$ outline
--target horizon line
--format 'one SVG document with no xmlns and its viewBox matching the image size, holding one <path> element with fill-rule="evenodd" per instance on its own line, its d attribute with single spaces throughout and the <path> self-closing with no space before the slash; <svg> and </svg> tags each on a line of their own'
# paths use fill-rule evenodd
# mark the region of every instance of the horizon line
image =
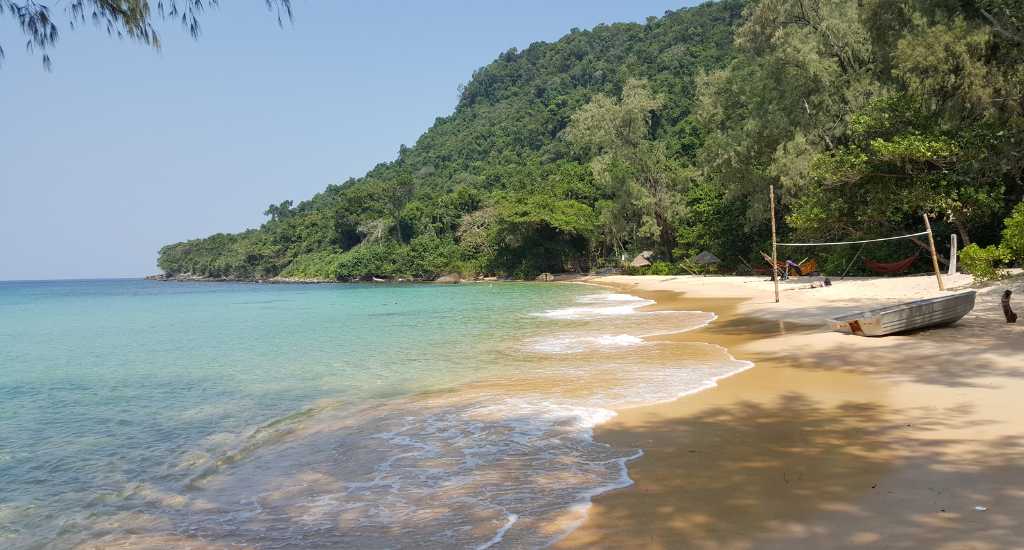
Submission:
<svg viewBox="0 0 1024 550">
<path fill-rule="evenodd" d="M 122 276 L 100 277 L 79 277 L 57 278 L 27 279 L 0 279 L 0 283 L 36 282 L 61 282 L 84 281 L 122 280 L 131 280 L 136 279 L 145 280 L 145 275 L 139 276 Z"/>
</svg>

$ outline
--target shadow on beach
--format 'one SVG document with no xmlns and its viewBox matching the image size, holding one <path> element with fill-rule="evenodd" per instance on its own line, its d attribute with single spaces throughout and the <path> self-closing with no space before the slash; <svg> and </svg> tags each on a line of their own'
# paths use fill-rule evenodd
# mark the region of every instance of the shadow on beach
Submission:
<svg viewBox="0 0 1024 550">
<path fill-rule="evenodd" d="M 990 292 L 978 297 L 978 307 L 955 325 L 930 328 L 879 338 L 868 338 L 836 333 L 818 336 L 813 333 L 823 333 L 821 325 L 807 327 L 802 331 L 791 326 L 791 333 L 803 333 L 804 337 L 816 339 L 813 352 L 805 352 L 798 346 L 754 353 L 754 362 L 783 362 L 788 366 L 811 370 L 857 372 L 886 378 L 951 388 L 999 388 L 1001 383 L 998 379 L 1024 379 L 1024 360 L 1019 359 L 1024 338 L 1024 325 L 1007 324 L 997 303 L 998 293 Z M 733 318 L 719 326 L 710 327 L 708 333 L 715 334 L 742 331 L 746 320 Z"/>
<path fill-rule="evenodd" d="M 645 449 L 645 456 L 629 466 L 637 485 L 597 498 L 589 520 L 561 543 L 560 547 L 749 549 L 754 548 L 1012 548 L 1024 541 L 1024 526 L 1017 520 L 1024 509 L 1024 434 L 1015 429 L 1013 410 L 1020 410 L 1018 388 L 1024 387 L 1024 365 L 1019 360 L 1023 327 L 1003 322 L 995 291 L 979 294 L 978 307 L 958 324 L 883 338 L 865 338 L 828 331 L 824 321 L 827 316 L 901 298 L 886 295 L 837 300 L 827 293 L 790 301 L 779 308 L 761 298 L 691 298 L 671 290 L 647 291 L 637 288 L 627 290 L 659 302 L 656 307 L 716 311 L 719 319 L 701 330 L 671 337 L 672 341 L 705 341 L 725 346 L 737 359 L 753 361 L 757 367 L 720 383 L 723 387 L 662 406 L 627 412 L 598 430 L 597 439 L 619 446 L 632 445 Z"/>
<path fill-rule="evenodd" d="M 848 402 L 831 408 L 800 392 L 790 392 L 769 405 L 747 402 L 711 408 L 684 419 L 604 429 L 600 437 L 609 441 L 652 440 L 676 442 L 650 451 L 649 460 L 660 463 L 659 477 L 644 479 L 632 490 L 609 495 L 616 505 L 598 510 L 601 520 L 594 529 L 583 528 L 564 542 L 564 547 L 785 548 L 883 547 L 890 548 L 1012 548 L 1024 539 L 1024 527 L 1012 512 L 1024 506 L 1024 438 L 1005 438 L 986 444 L 931 436 L 969 423 L 969 411 L 954 408 L 935 415 L 934 411 L 885 409 L 876 404 Z"/>
</svg>

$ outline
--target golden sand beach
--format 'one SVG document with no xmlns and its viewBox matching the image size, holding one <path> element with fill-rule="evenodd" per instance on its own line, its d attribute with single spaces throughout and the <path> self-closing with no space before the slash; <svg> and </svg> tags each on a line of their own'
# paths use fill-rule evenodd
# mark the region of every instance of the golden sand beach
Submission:
<svg viewBox="0 0 1024 550">
<path fill-rule="evenodd" d="M 563 548 L 884 548 L 987 549 L 1024 548 L 1024 324 L 1006 324 L 998 300 L 1005 287 L 1024 295 L 1024 282 L 1020 278 L 981 288 L 964 274 L 945 277 L 948 290 L 979 289 L 976 309 L 956 325 L 876 339 L 830 332 L 824 320 L 839 313 L 938 295 L 934 276 L 842 280 L 827 288 L 809 288 L 807 279 L 783 283 L 780 303 L 775 303 L 771 282 L 752 277 L 599 277 L 590 281 L 658 301 L 653 308 L 698 309 L 718 313 L 718 319 L 702 330 L 663 337 L 675 341 L 702 341 L 726 346 L 735 358 L 753 361 L 756 367 L 719 382 L 718 387 L 665 404 L 625 410 L 595 431 L 598 439 L 618 446 L 644 449 L 644 456 L 628 465 L 634 485 L 596 497 L 583 525 L 557 544 Z"/>
</svg>

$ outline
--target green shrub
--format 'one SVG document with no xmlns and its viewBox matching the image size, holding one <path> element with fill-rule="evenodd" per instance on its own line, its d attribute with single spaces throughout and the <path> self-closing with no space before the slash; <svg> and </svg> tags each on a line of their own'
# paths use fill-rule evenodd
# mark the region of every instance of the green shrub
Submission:
<svg viewBox="0 0 1024 550">
<path fill-rule="evenodd" d="M 718 264 L 699 264 L 691 258 L 688 258 L 680 261 L 677 265 L 675 274 L 687 274 L 702 275 L 718 273 L 722 267 Z"/>
<path fill-rule="evenodd" d="M 1002 276 L 1002 272 L 997 266 L 1006 259 L 1007 254 L 1001 247 L 993 245 L 983 248 L 971 243 L 960 252 L 960 263 L 964 270 L 972 275 L 978 280 L 984 281 L 996 279 Z"/>
<path fill-rule="evenodd" d="M 325 250 L 299 256 L 283 270 L 280 276 L 286 278 L 316 280 L 337 280 L 336 266 L 343 253 L 330 250 Z"/>
<path fill-rule="evenodd" d="M 391 241 L 361 244 L 347 251 L 322 251 L 299 256 L 280 274 L 284 277 L 304 279 L 353 280 L 371 277 L 407 277 L 428 278 L 456 271 L 466 274 L 478 266 L 463 265 L 460 248 L 450 239 L 445 239 L 430 234 L 416 237 L 409 245 L 402 245 Z"/>
<path fill-rule="evenodd" d="M 1008 257 L 1006 259 L 1020 263 L 1024 263 L 1024 202 L 1020 202 L 1013 210 L 1011 214 L 1004 222 L 1005 227 L 1002 233 L 1002 241 L 1001 246 Z"/>
<path fill-rule="evenodd" d="M 361 244 L 340 255 L 335 266 L 337 279 L 359 279 L 367 277 L 392 277 L 404 274 L 400 265 L 404 263 L 403 247 L 394 242 L 369 243 Z"/>
<path fill-rule="evenodd" d="M 654 275 L 661 276 L 687 274 L 680 264 L 676 264 L 661 260 L 657 260 L 648 266 L 640 267 L 628 266 L 625 270 L 626 275 Z"/>
<path fill-rule="evenodd" d="M 673 265 L 664 261 L 656 261 L 646 268 L 648 275 L 672 275 L 675 270 Z"/>
<path fill-rule="evenodd" d="M 440 238 L 430 233 L 416 237 L 412 240 L 409 246 L 404 248 L 404 260 L 400 268 L 403 274 L 415 277 L 430 277 L 444 275 L 453 271 L 459 271 L 460 249 L 453 240 Z"/>
</svg>

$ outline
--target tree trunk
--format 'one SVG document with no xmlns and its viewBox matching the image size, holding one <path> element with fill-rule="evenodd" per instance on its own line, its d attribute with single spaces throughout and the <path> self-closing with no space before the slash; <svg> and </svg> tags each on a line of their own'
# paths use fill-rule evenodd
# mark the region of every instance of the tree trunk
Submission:
<svg viewBox="0 0 1024 550">
<path fill-rule="evenodd" d="M 959 218 L 954 218 L 953 221 L 954 226 L 956 227 L 964 246 L 970 245 L 971 243 L 966 226 L 963 223 Z"/>
<path fill-rule="evenodd" d="M 659 239 L 663 249 L 667 261 L 671 263 L 674 261 L 672 250 L 674 247 L 674 235 L 672 229 L 664 218 L 657 214 L 655 218 L 659 226 Z"/>
<path fill-rule="evenodd" d="M 930 256 L 931 252 L 931 247 L 927 244 L 921 241 L 915 237 L 911 237 L 910 240 L 927 252 Z M 940 254 L 937 254 L 938 261 L 943 265 L 949 267 L 949 260 Z"/>
</svg>

